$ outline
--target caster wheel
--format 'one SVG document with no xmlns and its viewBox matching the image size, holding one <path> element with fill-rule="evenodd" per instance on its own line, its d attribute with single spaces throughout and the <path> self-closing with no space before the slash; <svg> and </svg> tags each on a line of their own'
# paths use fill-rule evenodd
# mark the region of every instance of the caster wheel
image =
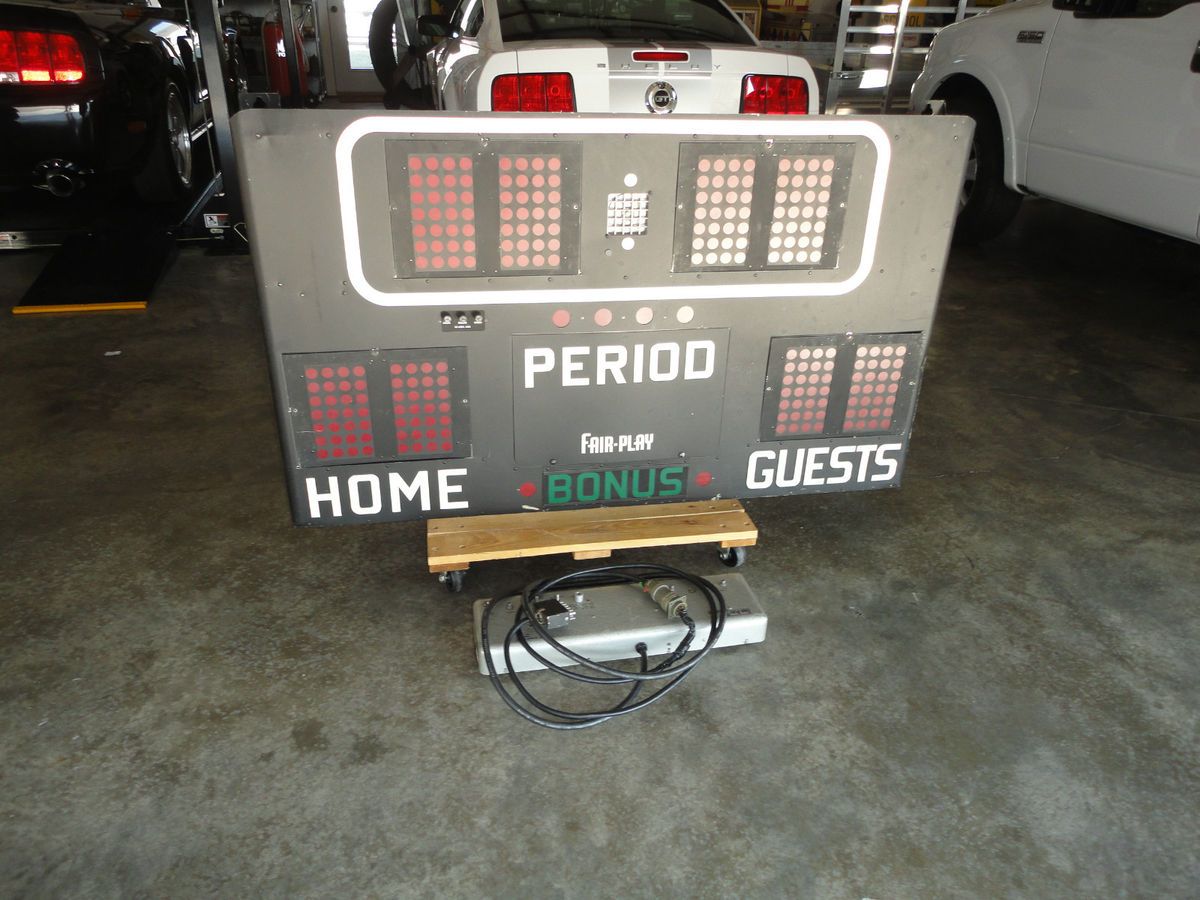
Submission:
<svg viewBox="0 0 1200 900">
<path fill-rule="evenodd" d="M 439 573 L 438 579 L 450 593 L 460 593 L 463 589 L 465 578 L 465 572 L 460 570 Z"/>
<path fill-rule="evenodd" d="M 741 567 L 745 562 L 747 557 L 746 547 L 721 548 L 718 553 L 719 558 L 724 565 L 733 568 Z"/>
</svg>

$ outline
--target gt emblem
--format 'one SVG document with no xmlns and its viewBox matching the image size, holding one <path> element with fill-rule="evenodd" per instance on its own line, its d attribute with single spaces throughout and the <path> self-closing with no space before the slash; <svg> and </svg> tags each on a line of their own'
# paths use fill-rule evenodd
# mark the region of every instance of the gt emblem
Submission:
<svg viewBox="0 0 1200 900">
<path fill-rule="evenodd" d="M 671 84 L 660 80 L 650 85 L 646 93 L 646 105 L 651 113 L 671 113 L 677 106 L 677 92 Z"/>
</svg>

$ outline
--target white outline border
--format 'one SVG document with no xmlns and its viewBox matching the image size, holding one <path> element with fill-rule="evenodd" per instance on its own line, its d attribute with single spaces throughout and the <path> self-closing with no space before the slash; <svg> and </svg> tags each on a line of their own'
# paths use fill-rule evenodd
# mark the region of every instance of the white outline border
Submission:
<svg viewBox="0 0 1200 900">
<path fill-rule="evenodd" d="M 340 135 L 334 150 L 347 270 L 351 284 L 365 300 L 383 306 L 493 305 L 497 304 L 644 301 L 650 291 L 656 300 L 697 300 L 746 297 L 842 296 L 854 290 L 865 281 L 874 261 L 892 151 L 886 132 L 874 122 L 831 118 L 794 120 L 784 119 L 684 117 L 539 116 L 527 114 L 515 117 L 469 116 L 368 116 L 353 121 Z M 774 138 L 798 136 L 861 136 L 873 142 L 877 157 L 859 268 L 844 281 L 722 285 L 656 285 L 648 287 L 512 289 L 493 287 L 483 290 L 449 291 L 380 291 L 368 282 L 363 271 L 351 155 L 360 138 L 376 133 L 502 135 L 660 134 Z"/>
</svg>

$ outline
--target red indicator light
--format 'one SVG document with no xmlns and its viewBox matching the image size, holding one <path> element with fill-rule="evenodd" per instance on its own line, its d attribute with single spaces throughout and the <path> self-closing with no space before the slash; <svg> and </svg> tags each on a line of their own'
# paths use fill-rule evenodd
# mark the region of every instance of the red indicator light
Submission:
<svg viewBox="0 0 1200 900">
<path fill-rule="evenodd" d="M 492 107 L 493 111 L 528 112 L 574 112 L 576 108 L 572 76 L 568 73 L 532 73 L 528 74 L 507 74 L 496 77 L 492 83 Z"/>
<path fill-rule="evenodd" d="M 552 112 L 575 112 L 575 101 L 572 77 L 568 74 L 554 74 L 546 76 L 546 95 L 547 111 Z"/>
<path fill-rule="evenodd" d="M 547 102 L 545 91 L 545 81 L 543 76 L 534 76 L 518 77 L 519 107 L 521 111 L 545 111 Z"/>
<path fill-rule="evenodd" d="M 519 97 L 519 83 L 517 75 L 501 75 L 494 79 L 492 85 L 492 109 L 496 111 L 516 111 L 520 110 Z"/>
<path fill-rule="evenodd" d="M 644 62 L 685 62 L 689 60 L 690 56 L 688 52 L 682 51 L 634 51 L 631 58 L 635 61 Z"/>
<path fill-rule="evenodd" d="M 521 495 L 526 498 L 534 496 L 536 494 L 537 490 L 536 486 L 530 482 L 526 482 L 521 484 L 518 490 Z"/>
<path fill-rule="evenodd" d="M 703 471 L 698 473 L 695 479 L 696 485 L 703 487 L 710 485 L 713 480 L 713 475 L 707 471 Z"/>
<path fill-rule="evenodd" d="M 809 94 L 807 82 L 803 78 L 774 75 L 749 74 L 743 77 L 740 113 L 749 114 L 786 115 L 808 114 L 809 110 Z"/>
<path fill-rule="evenodd" d="M 0 29 L 0 73 L 10 78 L 19 70 L 19 65 L 16 44 L 16 32 Z"/>
<path fill-rule="evenodd" d="M 82 52 L 78 43 L 74 37 L 63 34 L 50 34 L 51 64 L 54 83 L 75 83 L 83 80 L 84 73 L 84 61 Z"/>
<path fill-rule="evenodd" d="M 85 62 L 81 47 L 73 35 L 35 31 L 17 31 L 0 29 L 0 83 L 51 84 L 66 84 L 82 82 L 85 75 Z"/>
<path fill-rule="evenodd" d="M 20 80 L 26 83 L 46 83 L 51 82 L 49 43 L 47 34 L 35 32 L 16 32 L 16 43 Z"/>
</svg>

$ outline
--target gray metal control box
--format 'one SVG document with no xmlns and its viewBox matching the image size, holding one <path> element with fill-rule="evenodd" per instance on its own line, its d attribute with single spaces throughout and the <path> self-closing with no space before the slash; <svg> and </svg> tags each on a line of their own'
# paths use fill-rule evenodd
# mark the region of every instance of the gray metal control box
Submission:
<svg viewBox="0 0 1200 900">
<path fill-rule="evenodd" d="M 635 645 L 645 642 L 650 658 L 671 653 L 686 634 L 686 628 L 677 618 L 669 619 L 638 585 L 622 584 L 558 593 L 559 600 L 573 610 L 574 620 L 551 633 L 555 640 L 591 660 L 602 662 L 636 657 Z M 742 575 L 733 573 L 705 577 L 722 591 L 727 607 L 725 626 L 714 647 L 731 647 L 765 641 L 768 616 Z M 504 640 L 522 600 L 518 597 L 501 598 L 490 622 L 489 641 L 494 667 L 501 675 L 509 671 L 504 658 Z M 688 600 L 688 612 L 697 625 L 691 648 L 700 649 L 708 639 L 712 618 L 705 599 L 694 587 L 680 581 L 679 593 Z M 488 674 L 481 638 L 481 619 L 489 599 L 481 599 L 474 603 L 474 627 L 476 656 L 480 674 Z M 556 665 L 571 666 L 575 661 L 555 651 L 528 629 L 526 636 L 534 651 Z M 513 671 L 522 672 L 545 668 L 515 640 L 510 650 Z"/>
</svg>

